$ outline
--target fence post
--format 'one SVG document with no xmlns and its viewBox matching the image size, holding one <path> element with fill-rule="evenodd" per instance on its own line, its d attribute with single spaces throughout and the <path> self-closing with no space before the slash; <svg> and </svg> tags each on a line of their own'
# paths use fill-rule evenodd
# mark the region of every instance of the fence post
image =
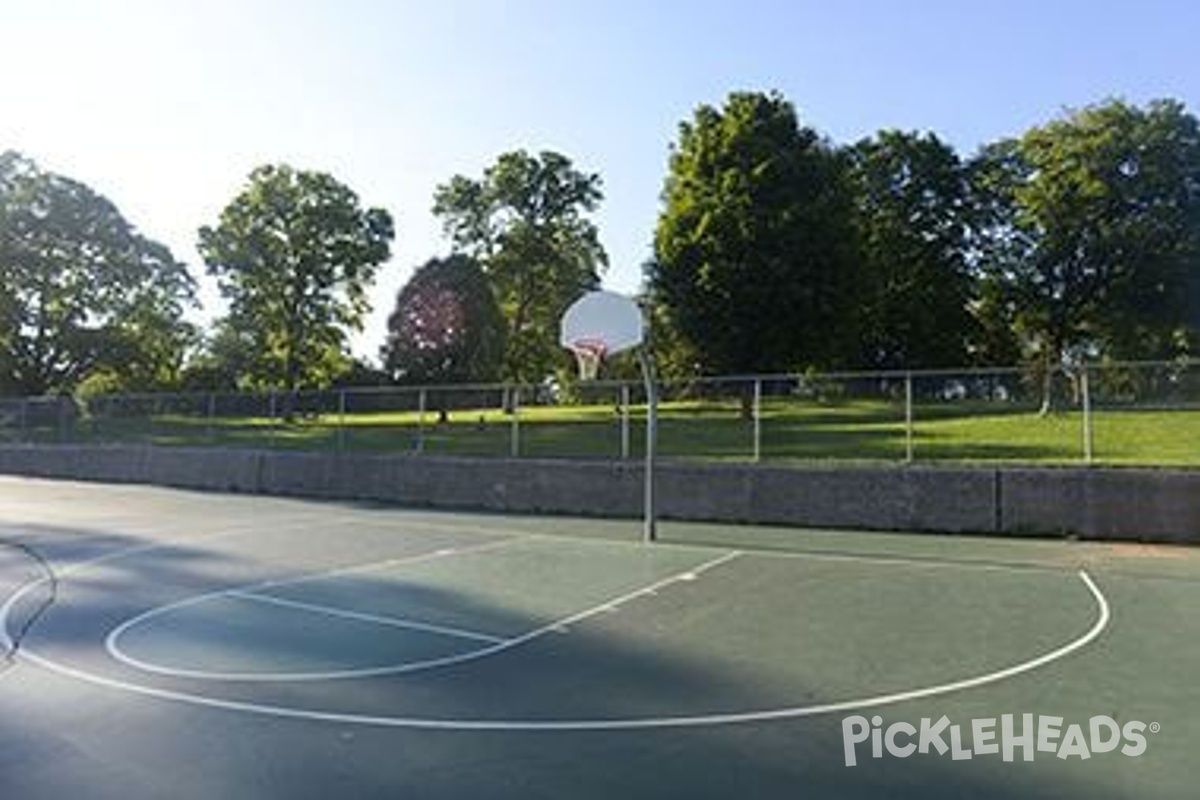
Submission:
<svg viewBox="0 0 1200 800">
<path fill-rule="evenodd" d="M 87 420 L 88 434 L 92 443 L 97 444 L 102 444 L 104 432 L 101 427 L 101 416 L 100 411 L 102 407 L 100 396 L 95 396 L 88 399 L 86 416 Z"/>
<path fill-rule="evenodd" d="M 418 412 L 417 435 L 415 445 L 415 451 L 421 454 L 424 450 L 424 434 L 425 418 L 427 399 L 427 393 L 425 388 L 421 388 L 418 393 Z"/>
<path fill-rule="evenodd" d="M 345 447 L 346 421 L 346 388 L 341 388 L 338 392 L 338 417 L 336 441 L 336 447 L 338 452 L 344 451 Z"/>
<path fill-rule="evenodd" d="M 1083 454 L 1085 463 L 1090 465 L 1093 461 L 1093 423 L 1088 371 L 1086 365 L 1081 368 L 1080 383 L 1082 414 Z"/>
<path fill-rule="evenodd" d="M 28 411 L 29 399 L 26 395 L 21 398 L 19 417 L 20 415 L 20 443 L 28 443 Z"/>
<path fill-rule="evenodd" d="M 623 383 L 620 388 L 621 426 L 621 459 L 628 459 L 630 455 L 630 388 L 628 384 Z"/>
<path fill-rule="evenodd" d="M 753 461 L 757 464 L 761 459 L 761 412 L 762 390 L 762 383 L 761 379 L 755 379 L 753 391 Z"/>
<path fill-rule="evenodd" d="M 208 444 L 212 445 L 215 441 L 216 392 L 210 392 L 207 399 L 206 418 L 206 433 L 205 438 Z"/>
<path fill-rule="evenodd" d="M 269 394 L 268 413 L 268 440 L 269 446 L 273 448 L 276 444 L 277 428 L 276 418 L 277 412 L 277 407 L 276 392 L 272 389 Z"/>
<path fill-rule="evenodd" d="M 911 464 L 914 460 L 914 436 L 913 413 L 913 381 L 911 372 L 906 372 L 905 379 L 905 425 L 906 449 L 905 462 Z"/>
<path fill-rule="evenodd" d="M 520 456 L 520 425 L 519 421 L 520 411 L 520 386 L 509 388 L 510 395 L 508 401 L 511 413 L 511 444 L 510 453 L 511 457 L 516 458 Z"/>
<path fill-rule="evenodd" d="M 58 434 L 57 439 L 59 444 L 63 444 L 68 443 L 66 439 L 66 407 L 62 395 L 56 396 L 57 412 L 57 422 Z"/>
</svg>

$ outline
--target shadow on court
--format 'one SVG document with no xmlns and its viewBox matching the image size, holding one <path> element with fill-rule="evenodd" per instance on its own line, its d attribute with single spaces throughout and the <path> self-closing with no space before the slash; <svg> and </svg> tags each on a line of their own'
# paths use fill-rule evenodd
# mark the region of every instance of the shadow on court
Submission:
<svg viewBox="0 0 1200 800">
<path fill-rule="evenodd" d="M 997 755 L 952 762 L 948 756 L 870 759 L 867 745 L 858 746 L 859 766 L 845 767 L 840 714 L 740 725 L 617 731 L 464 731 L 420 730 L 272 717 L 206 708 L 90 684 L 25 662 L 0 678 L 0 797 L 239 797 L 590 798 L 594 797 L 1065 798 L 1184 797 L 1182 775 L 1155 782 L 1146 764 L 1111 753 L 1084 763 L 1039 753 L 1034 763 L 1004 763 Z M 673 625 L 703 625 L 729 599 L 702 595 L 699 582 L 664 589 L 669 615 L 636 608 L 603 614 L 488 658 L 409 675 L 285 684 L 205 681 L 141 673 L 110 659 L 102 647 L 106 631 L 141 610 L 196 594 L 387 556 L 388 536 L 358 546 L 348 540 L 368 533 L 352 528 L 324 533 L 320 545 L 278 536 L 270 548 L 175 542 L 72 575 L 66 567 L 148 541 L 111 530 L 22 525 L 20 535 L 63 573 L 60 601 L 29 633 L 32 650 L 95 675 L 156 688 L 264 705 L 355 714 L 459 720 L 614 719 L 668 715 L 682 710 L 768 708 L 781 704 L 778 687 L 759 685 L 729 665 L 718 666 L 671 646 Z M 479 645 L 434 641 L 426 635 L 278 610 L 262 617 L 229 608 L 211 608 L 188 623 L 164 618 L 161 631 L 150 627 L 139 653 L 213 667 L 252 669 L 360 667 L 469 650 Z M 887 722 L 947 714 L 956 723 L 1007 713 L 1108 713 L 1107 682 L 1097 679 L 1117 645 L 1101 641 L 1099 649 L 1004 684 L 877 709 Z M 368 613 L 410 615 L 445 626 L 477 625 L 502 637 L 539 629 L 552 619 L 483 601 L 467 583 L 456 587 L 406 581 L 402 572 L 389 581 L 369 574 L 346 574 L 313 590 L 301 584 L 271 591 L 280 596 L 322 601 Z M 787 691 L 796 703 L 828 700 L 827 688 L 801 679 Z M 2 592 L 30 578 L 26 567 L 0 561 Z M 413 553 L 431 550 L 430 542 L 415 539 Z M 804 614 L 803 608 L 778 608 L 780 614 Z M 771 622 L 764 619 L 761 636 L 771 637 Z M 444 537 L 429 533 L 434 548 Z"/>
</svg>

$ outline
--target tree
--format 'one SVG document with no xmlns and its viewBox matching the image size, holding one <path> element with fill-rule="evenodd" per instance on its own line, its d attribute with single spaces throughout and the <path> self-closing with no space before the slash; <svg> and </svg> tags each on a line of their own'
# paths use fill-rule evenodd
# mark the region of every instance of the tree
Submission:
<svg viewBox="0 0 1200 800">
<path fill-rule="evenodd" d="M 194 303 L 195 283 L 182 263 L 176 261 L 166 247 L 139 234 L 110 201 L 79 182 L 45 171 L 16 152 L 0 153 L 0 390 L 30 394 L 70 391 L 89 375 L 104 373 L 106 387 L 126 389 L 151 389 L 173 384 L 178 376 L 184 350 L 195 331 L 181 319 L 185 307 Z"/>
<path fill-rule="evenodd" d="M 559 319 L 565 308 L 583 292 L 596 287 L 607 260 L 595 225 L 587 216 L 602 200 L 600 176 L 578 172 L 567 157 L 554 152 L 543 152 L 537 157 L 520 151 L 502 154 L 478 181 L 457 175 L 436 190 L 433 211 L 440 218 L 456 252 L 469 254 L 481 264 L 503 313 L 507 329 L 502 372 L 505 379 L 518 382 L 539 381 L 551 373 L 564 357 L 557 340 Z"/>
<path fill-rule="evenodd" d="M 885 131 L 850 148 L 862 266 L 858 295 L 861 362 L 872 368 L 923 368 L 961 365 L 967 359 L 967 343 L 976 337 L 968 306 L 972 298 L 973 283 L 968 264 L 969 192 L 966 171 L 954 151 L 935 136 Z"/>
<path fill-rule="evenodd" d="M 217 319 L 190 356 L 182 370 L 181 385 L 185 391 L 220 391 L 233 392 L 253 389 L 255 340 L 253 336 L 232 326 L 229 317 Z"/>
<path fill-rule="evenodd" d="M 694 348 L 681 334 L 679 325 L 670 317 L 670 309 L 663 303 L 655 303 L 649 297 L 641 299 L 641 305 L 648 310 L 649 339 L 655 371 L 661 379 L 672 381 L 684 381 L 696 377 L 701 370 L 699 357 Z M 640 366 L 635 363 L 626 376 L 635 380 L 640 378 Z M 606 374 L 613 374 L 606 367 Z"/>
<path fill-rule="evenodd" d="M 972 310 L 977 325 L 975 338 L 971 345 L 973 361 L 984 365 L 1011 366 L 1023 358 L 1022 338 L 1017 318 L 1016 297 L 1012 289 L 1016 274 L 1032 260 L 1035 246 L 1034 232 L 1017 224 L 1014 200 L 1016 187 L 1030 177 L 1030 169 L 1020 155 L 1019 142 L 1014 139 L 1005 139 L 984 146 L 966 166 L 970 195 L 972 221 L 969 233 L 969 250 L 976 295 Z"/>
<path fill-rule="evenodd" d="M 655 303 L 665 307 L 659 317 L 671 320 L 705 371 L 725 373 L 764 371 L 831 365 L 843 359 L 851 342 L 846 320 L 854 286 L 855 240 L 844 160 L 813 129 L 799 126 L 793 106 L 777 94 L 733 93 L 720 111 L 704 104 L 696 110 L 693 119 L 680 125 L 680 139 L 672 150 L 655 237 L 655 259 L 647 268 L 648 285 Z"/>
<path fill-rule="evenodd" d="M 994 300 L 1011 318 L 1026 352 L 1046 377 L 1042 409 L 1050 405 L 1049 375 L 1056 366 L 1099 355 L 1127 358 L 1167 357 L 1179 352 L 1188 320 L 1188 295 L 1200 253 L 1200 125 L 1177 101 L 1156 101 L 1141 109 L 1117 100 L 1081 109 L 1026 133 L 1019 141 L 987 150 L 977 168 L 999 211 L 987 233 L 985 272 Z"/>
<path fill-rule="evenodd" d="M 334 385 L 340 388 L 375 387 L 387 386 L 392 383 L 387 371 L 364 359 L 355 357 L 352 361 L 346 372 L 342 373 L 336 380 Z"/>
<path fill-rule="evenodd" d="M 464 255 L 455 255 L 445 259 L 433 259 L 417 270 L 398 295 L 395 308 L 388 321 L 388 338 L 381 354 L 387 371 L 394 379 L 408 383 L 488 382 L 497 380 L 504 354 L 505 323 L 486 277 L 477 262 Z"/>
<path fill-rule="evenodd" d="M 244 190 L 222 211 L 217 227 L 201 227 L 199 249 L 210 273 L 218 278 L 222 294 L 231 302 L 227 325 L 251 345 L 250 377 L 255 385 L 294 391 L 303 387 L 328 385 L 347 365 L 347 330 L 358 330 L 369 307 L 366 294 L 380 264 L 387 260 L 394 233 L 391 216 L 381 208 L 362 209 L 354 192 L 328 174 L 275 165 L 254 169 Z"/>
</svg>

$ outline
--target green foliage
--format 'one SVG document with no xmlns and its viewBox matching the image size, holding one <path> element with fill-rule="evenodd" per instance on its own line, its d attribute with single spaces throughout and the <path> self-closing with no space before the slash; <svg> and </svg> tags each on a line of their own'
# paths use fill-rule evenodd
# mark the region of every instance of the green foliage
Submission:
<svg viewBox="0 0 1200 800">
<path fill-rule="evenodd" d="M 513 382 L 541 381 L 563 363 L 564 355 L 557 342 L 560 315 L 582 292 L 596 287 L 607 260 L 595 225 L 587 216 L 602 200 L 600 176 L 578 172 L 567 157 L 550 151 L 534 157 L 521 150 L 502 154 L 479 181 L 457 175 L 436 190 L 433 212 L 440 218 L 455 250 L 471 255 L 482 265 L 507 324 L 502 376 Z"/>
<path fill-rule="evenodd" d="M 184 389 L 190 391 L 233 391 L 254 389 L 255 336 L 234 327 L 228 317 L 216 321 L 211 330 L 186 364 L 182 372 L 181 382 Z"/>
<path fill-rule="evenodd" d="M 649 324 L 648 337 L 656 371 L 659 377 L 667 381 L 682 380 L 696 376 L 701 370 L 699 356 L 694 346 L 682 336 L 677 323 L 673 320 L 670 309 L 663 303 L 644 303 L 643 307 L 649 306 Z M 605 371 L 606 376 L 640 380 L 640 367 L 635 363 L 629 363 L 621 373 L 606 366 Z"/>
<path fill-rule="evenodd" d="M 967 341 L 978 338 L 968 307 L 974 289 L 968 266 L 969 195 L 966 171 L 954 151 L 935 136 L 884 130 L 873 138 L 862 141 L 849 150 L 855 195 L 862 275 L 855 303 L 857 322 L 862 352 L 858 362 L 869 368 L 923 368 L 957 366 L 967 362 Z"/>
<path fill-rule="evenodd" d="M 799 127 L 793 106 L 776 94 L 734 93 L 720 110 L 701 105 L 690 122 L 684 122 L 671 156 L 655 238 L 655 259 L 647 268 L 648 285 L 655 302 L 704 371 L 721 372 L 767 371 L 807 364 L 832 365 L 843 358 L 850 343 L 838 335 L 845 329 L 837 324 L 850 301 L 855 279 L 855 242 L 845 166 L 840 156 L 810 128 Z"/>
<path fill-rule="evenodd" d="M 243 340 L 251 356 L 246 376 L 254 386 L 289 389 L 327 385 L 348 366 L 347 331 L 360 329 L 369 307 L 366 294 L 380 264 L 387 260 L 394 233 L 391 216 L 381 208 L 361 209 L 355 192 L 326 173 L 295 170 L 283 164 L 256 168 L 246 187 L 224 210 L 216 227 L 201 227 L 199 249 L 211 275 L 217 275 L 222 293 L 231 302 L 227 326 Z"/>
<path fill-rule="evenodd" d="M 362 359 L 354 358 L 346 371 L 339 375 L 334 385 L 340 388 L 367 387 L 389 386 L 392 382 L 387 372 L 371 363 Z"/>
<path fill-rule="evenodd" d="M 505 323 L 486 277 L 477 262 L 463 254 L 443 259 L 433 259 L 417 270 L 398 295 L 395 308 L 388 321 L 388 339 L 382 353 L 386 371 L 399 382 L 410 383 L 492 382 L 498 379 L 504 351 Z"/>
<path fill-rule="evenodd" d="M 1026 133 L 1020 140 L 999 143 L 984 151 L 974 166 L 980 206 L 987 214 L 979 231 L 985 317 L 1008 321 L 1028 357 L 1046 365 L 1099 355 L 1126 358 L 1170 357 L 1178 352 L 1187 320 L 1188 288 L 1200 250 L 1200 135 L 1196 119 L 1173 101 L 1153 101 L 1144 110 L 1117 100 L 1076 111 Z"/>
<path fill-rule="evenodd" d="M 182 263 L 176 261 L 166 247 L 140 235 L 111 202 L 75 180 L 44 171 L 16 152 L 0 153 L 0 391 L 34 394 L 70 391 L 91 374 L 103 374 L 96 381 L 111 388 L 148 390 L 175 384 L 185 350 L 196 334 L 182 319 L 184 307 L 194 303 L 194 282 Z"/>
</svg>

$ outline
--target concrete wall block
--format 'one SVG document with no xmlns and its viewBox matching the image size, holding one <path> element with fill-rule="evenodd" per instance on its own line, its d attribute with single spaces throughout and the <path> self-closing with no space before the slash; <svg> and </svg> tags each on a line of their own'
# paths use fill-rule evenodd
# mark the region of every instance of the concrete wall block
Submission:
<svg viewBox="0 0 1200 800">
<path fill-rule="evenodd" d="M 1129 539 L 1163 541 L 1200 541 L 1200 472 L 1162 469 L 1014 469 L 1001 472 L 1001 485 L 1003 532 L 1069 533 L 1091 538 Z"/>
<path fill-rule="evenodd" d="M 1200 541 L 1200 471 L 1156 469 L 869 467 L 790 467 L 664 461 L 656 474 L 660 516 L 680 520 L 782 524 L 813 527 L 1019 534 L 1073 534 L 1094 538 Z M 394 503 L 402 505 L 512 512 L 541 512 L 635 518 L 642 514 L 644 469 L 638 462 L 429 457 L 406 454 L 349 454 L 130 446 L 0 445 L 0 472 L 28 476 L 121 482 L 143 482 L 199 489 Z"/>
</svg>

